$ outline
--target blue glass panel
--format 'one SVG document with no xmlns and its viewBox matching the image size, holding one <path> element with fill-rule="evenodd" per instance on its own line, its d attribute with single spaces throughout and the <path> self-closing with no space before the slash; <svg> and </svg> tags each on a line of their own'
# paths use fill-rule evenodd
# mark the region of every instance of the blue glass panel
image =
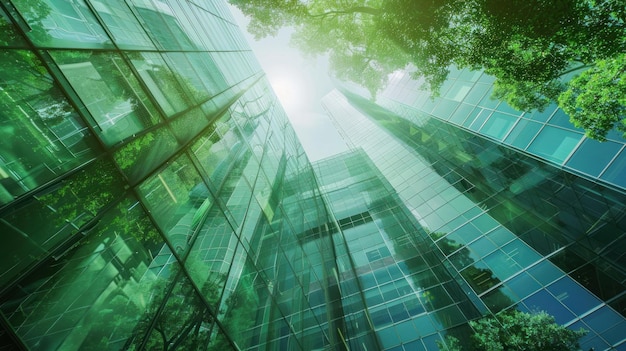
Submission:
<svg viewBox="0 0 626 351">
<path fill-rule="evenodd" d="M 425 338 L 422 340 L 428 351 L 439 351 L 440 349 L 439 350 L 438 342 L 442 341 L 441 337 L 439 334 L 435 334 Z"/>
<path fill-rule="evenodd" d="M 607 330 L 612 327 L 621 322 L 623 323 L 623 318 L 613 310 L 606 306 L 605 306 L 600 309 L 587 316 L 583 319 L 587 325 L 599 334 Z"/>
<path fill-rule="evenodd" d="M 496 109 L 498 111 L 508 113 L 514 115 L 518 117 L 521 115 L 522 115 L 522 111 L 519 110 L 512 107 L 507 103 L 504 101 L 502 101 L 498 106 Z"/>
<path fill-rule="evenodd" d="M 497 228 L 488 234 L 487 235 L 488 238 L 498 245 L 503 245 L 508 242 L 515 238 L 515 237 L 510 231 L 503 227 L 501 227 Z"/>
<path fill-rule="evenodd" d="M 572 320 L 575 316 L 567 309 L 553 296 L 545 290 L 541 290 L 524 301 L 530 311 L 544 311 L 554 317 L 556 322 L 560 324 L 565 324 Z"/>
<path fill-rule="evenodd" d="M 586 290 L 576 283 L 569 277 L 564 277 L 546 288 L 561 301 L 565 305 L 576 314 L 580 315 L 590 310 L 602 302 Z"/>
<path fill-rule="evenodd" d="M 392 321 L 390 316 L 386 308 L 383 307 L 379 307 L 370 313 L 371 319 L 373 324 L 375 328 L 379 328 L 389 324 L 391 324 Z"/>
<path fill-rule="evenodd" d="M 523 272 L 523 273 L 513 278 L 505 284 L 521 299 L 525 298 L 536 291 L 541 288 L 541 285 L 536 281 L 527 273 Z"/>
<path fill-rule="evenodd" d="M 626 187 L 626 149 L 624 149 L 610 165 L 606 171 L 602 174 L 600 178 L 623 187 Z"/>
<path fill-rule="evenodd" d="M 436 330 L 431 319 L 428 315 L 424 315 L 414 319 L 413 321 L 417 330 L 419 336 L 423 336 L 428 335 L 435 332 Z"/>
<path fill-rule="evenodd" d="M 416 341 L 411 342 L 403 345 L 405 351 L 423 351 L 425 350 L 423 345 L 421 341 L 420 340 L 416 340 Z"/>
<path fill-rule="evenodd" d="M 564 113 L 561 109 L 557 109 L 556 111 L 548 123 L 552 125 L 555 125 L 563 127 L 568 129 L 582 131 L 582 130 L 583 129 L 574 127 L 572 123 L 569 120 L 569 116 Z"/>
<path fill-rule="evenodd" d="M 493 109 L 497 106 L 500 101 L 492 97 L 493 88 L 490 88 L 490 89 L 485 95 L 478 105 L 482 107 Z"/>
<path fill-rule="evenodd" d="M 625 335 L 626 327 L 626 323 L 623 322 L 618 325 L 602 333 L 602 337 L 610 343 L 612 344 L 616 344 L 624 339 Z"/>
<path fill-rule="evenodd" d="M 502 248 L 503 251 L 507 253 L 510 257 L 522 267 L 526 267 L 540 259 L 540 255 L 533 251 L 530 247 L 520 240 L 515 240 Z"/>
<path fill-rule="evenodd" d="M 502 251 L 497 251 L 482 259 L 488 266 L 496 277 L 501 280 L 505 280 L 516 273 L 522 269 Z"/>
<path fill-rule="evenodd" d="M 454 111 L 459 104 L 459 103 L 455 101 L 451 101 L 447 99 L 442 99 L 442 102 L 433 110 L 432 114 L 436 116 L 445 120 L 449 120 L 450 116 Z"/>
<path fill-rule="evenodd" d="M 521 119 L 506 138 L 505 142 L 518 148 L 525 149 L 543 125 L 539 123 L 533 122 L 525 119 Z"/>
<path fill-rule="evenodd" d="M 458 108 L 454 112 L 450 118 L 449 121 L 456 124 L 461 125 L 470 113 L 474 108 L 475 107 L 470 105 L 463 103 L 458 106 Z"/>
<path fill-rule="evenodd" d="M 608 349 L 609 345 L 600 337 L 597 334 L 593 333 L 589 333 L 588 336 L 590 338 L 584 337 L 586 338 L 581 339 L 580 344 L 581 349 L 584 350 L 604 350 Z"/>
<path fill-rule="evenodd" d="M 586 138 L 567 163 L 567 166 L 591 175 L 597 177 L 600 173 L 614 157 L 620 149 L 622 145 L 610 141 L 600 142 Z"/>
<path fill-rule="evenodd" d="M 554 127 L 546 126 L 538 135 L 528 148 L 529 151 L 537 155 L 560 164 L 563 162 L 572 151 L 582 137 L 582 134 L 577 133 Z"/>
<path fill-rule="evenodd" d="M 476 226 L 480 230 L 483 232 L 487 232 L 492 229 L 496 227 L 498 224 L 498 222 L 494 220 L 491 216 L 485 213 L 479 217 L 476 218 L 472 220 L 472 224 Z"/>
<path fill-rule="evenodd" d="M 527 270 L 539 283 L 546 285 L 563 276 L 565 274 L 548 261 L 544 261 L 534 266 Z"/>
<path fill-rule="evenodd" d="M 483 134 L 494 138 L 500 140 L 506 135 L 514 124 L 516 122 L 517 118 L 513 116 L 496 111 L 491 115 L 491 116 L 487 122 L 483 125 L 480 131 Z"/>
<path fill-rule="evenodd" d="M 469 245 L 471 250 L 478 256 L 475 257 L 483 257 L 485 256 L 497 248 L 495 244 L 491 241 L 486 238 L 482 237 L 484 238 L 481 238 Z"/>
<path fill-rule="evenodd" d="M 380 340 L 384 348 L 387 349 L 396 346 L 400 344 L 400 340 L 394 327 L 390 327 L 385 329 L 377 331 Z"/>
<path fill-rule="evenodd" d="M 492 110 L 488 109 L 483 109 L 481 112 L 471 124 L 469 127 L 471 130 L 478 131 L 481 127 L 485 121 L 492 112 Z"/>
</svg>

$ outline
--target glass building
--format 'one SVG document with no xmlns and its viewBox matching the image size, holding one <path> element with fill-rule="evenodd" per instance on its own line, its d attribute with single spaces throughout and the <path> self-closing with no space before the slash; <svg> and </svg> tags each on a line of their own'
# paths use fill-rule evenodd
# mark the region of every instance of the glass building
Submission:
<svg viewBox="0 0 626 351">
<path fill-rule="evenodd" d="M 596 177 L 581 178 L 557 167 L 389 100 L 396 114 L 346 93 L 328 96 L 326 106 L 355 150 L 311 165 L 265 77 L 223 1 L 149 0 L 17 0 L 0 2 L 0 138 L 0 350 L 438 350 L 436 343 L 449 334 L 465 340 L 470 330 L 467 321 L 510 308 L 548 311 L 562 324 L 591 331 L 582 341 L 586 350 L 625 349 L 626 275 L 624 256 L 625 193 L 604 184 L 608 170 L 621 162 L 617 152 Z"/>
<path fill-rule="evenodd" d="M 338 343 L 338 336 L 327 331 L 309 304 L 310 289 L 325 289 L 329 247 L 301 245 L 298 235 L 328 222 L 311 165 L 224 1 L 93 1 L 19 0 L 0 3 L 0 101 L 2 112 L 0 123 L 0 232 L 3 238 L 0 250 L 0 350 L 139 350 L 310 349 L 309 343 L 324 348 Z"/>
<path fill-rule="evenodd" d="M 437 250 L 443 256 L 442 265 L 471 304 L 465 306 L 462 299 L 457 301 L 458 310 L 468 319 L 475 313 L 490 315 L 512 307 L 526 312 L 542 310 L 554 316 L 557 322 L 574 329 L 584 328 L 590 332 L 581 340 L 583 350 L 625 349 L 626 315 L 626 263 L 623 249 L 626 245 L 626 195 L 618 189 L 576 175 L 537 158 L 417 110 L 405 108 L 400 115 L 349 92 L 334 91 L 323 99 L 323 104 L 351 148 L 362 148 L 382 174 Z M 403 334 L 404 324 L 393 322 L 395 333 L 389 332 L 389 345 L 405 350 L 422 349 L 395 337 Z M 465 332 L 453 323 L 429 331 L 435 340 L 450 333 L 461 338 Z M 459 298 L 444 285 L 441 296 Z M 426 349 L 436 349 L 422 337 Z"/>
<path fill-rule="evenodd" d="M 535 156 L 569 171 L 622 190 L 626 190 L 626 141 L 621 134 L 615 130 L 609 131 L 606 142 L 600 142 L 584 137 L 584 131 L 569 122 L 569 117 L 553 103 L 543 111 L 522 112 L 514 109 L 505 102 L 492 99 L 493 77 L 477 71 L 451 69 L 451 73 L 441 89 L 439 98 L 433 98 L 430 93 L 424 90 L 422 80 L 413 80 L 407 70 L 392 75 L 387 89 L 381 93 L 378 100 L 381 105 L 401 115 L 407 110 L 423 112 L 475 133 Z M 575 73 L 564 76 L 564 80 L 571 78 Z"/>
</svg>

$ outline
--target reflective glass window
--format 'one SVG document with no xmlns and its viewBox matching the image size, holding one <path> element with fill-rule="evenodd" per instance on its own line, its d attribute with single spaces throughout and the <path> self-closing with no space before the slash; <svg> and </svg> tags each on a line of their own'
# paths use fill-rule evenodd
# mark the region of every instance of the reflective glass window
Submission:
<svg viewBox="0 0 626 351">
<path fill-rule="evenodd" d="M 482 99 L 489 89 L 490 85 L 481 83 L 476 83 L 469 93 L 468 92 L 465 98 L 464 102 L 471 104 L 476 104 Z"/>
<path fill-rule="evenodd" d="M 12 2 L 26 20 L 32 29 L 27 35 L 38 45 L 72 48 L 107 48 L 113 46 L 111 41 L 90 9 L 84 1 L 80 0 L 75 1 L 43 0 L 36 3 L 26 0 L 17 0 Z"/>
<path fill-rule="evenodd" d="M 570 122 L 569 117 L 563 110 L 559 109 L 558 108 L 550 119 L 548 123 L 554 125 L 560 126 L 571 130 L 583 131 L 583 129 L 581 128 L 574 127 L 574 125 Z"/>
<path fill-rule="evenodd" d="M 530 121 L 526 119 L 522 118 L 515 126 L 507 137 L 506 136 L 505 142 L 521 149 L 525 149 L 541 128 L 542 124 Z"/>
<path fill-rule="evenodd" d="M 541 288 L 541 285 L 536 281 L 528 274 L 526 272 L 522 272 L 522 273 L 514 277 L 506 283 L 506 286 L 514 292 L 516 296 L 521 299 L 525 298 L 536 291 Z"/>
<path fill-rule="evenodd" d="M 21 283 L 21 287 L 10 291 L 5 295 L 6 300 L 0 307 L 16 333 L 33 350 L 61 349 L 66 350 L 87 350 L 120 349 L 128 339 L 142 336 L 133 331 L 142 318 L 151 319 L 160 303 L 164 295 L 159 283 L 160 278 L 151 273 L 148 267 L 154 264 L 152 258 L 164 243 L 135 199 L 127 198 L 108 212 L 84 238 L 61 256 L 40 262 L 41 266 L 34 275 L 26 277 Z"/>
<path fill-rule="evenodd" d="M 433 115 L 443 119 L 447 121 L 454 110 L 455 112 L 455 110 L 460 103 L 455 101 L 450 101 L 446 99 L 442 99 L 441 103 L 437 105 L 437 106 L 432 112 Z"/>
<path fill-rule="evenodd" d="M 553 316 L 558 324 L 565 324 L 571 321 L 575 318 L 575 315 L 559 302 L 555 297 L 545 290 L 543 289 L 523 301 L 530 311 L 544 311 Z"/>
<path fill-rule="evenodd" d="M 557 163 L 562 163 L 572 151 L 582 137 L 582 134 L 550 126 L 545 126 L 530 145 L 528 151 Z"/>
<path fill-rule="evenodd" d="M 136 138 L 115 151 L 114 158 L 116 162 L 132 183 L 136 182 L 144 177 L 159 166 L 177 150 L 178 145 L 176 140 L 167 126 L 163 126 L 158 129 Z"/>
<path fill-rule="evenodd" d="M 9 212 L 0 219 L 0 230 L 3 234 L 5 245 L 0 245 L 0 255 L 4 258 L 0 262 L 0 283 L 8 281 L 37 260 L 47 256 L 57 245 L 73 236 L 108 204 L 120 196 L 123 186 L 121 177 L 110 162 L 98 161 L 85 170 L 78 172 L 47 191 L 29 199 L 19 207 Z"/>
<path fill-rule="evenodd" d="M 461 125 L 472 111 L 474 108 L 474 106 L 463 103 L 461 103 L 451 116 L 449 120 L 450 122 Z"/>
<path fill-rule="evenodd" d="M 154 45 L 150 40 L 145 31 L 125 1 L 121 0 L 111 0 L 103 1 L 91 1 L 91 3 L 106 26 L 111 33 L 115 42 L 120 49 L 154 49 Z"/>
<path fill-rule="evenodd" d="M 601 303 L 600 300 L 579 285 L 569 277 L 564 277 L 547 287 L 547 290 L 551 292 L 557 299 L 571 310 L 578 315 L 582 315 Z"/>
<path fill-rule="evenodd" d="M 482 126 L 485 121 L 493 111 L 488 109 L 482 109 L 478 115 L 476 117 L 468 126 L 471 130 L 478 131 Z M 468 120 L 466 120 L 464 124 L 468 124 L 470 121 L 469 117 Z M 475 110 L 476 111 L 479 109 Z"/>
<path fill-rule="evenodd" d="M 264 284 L 254 264 L 249 260 L 244 261 L 242 252 L 241 262 L 236 264 L 236 268 L 232 276 L 229 277 L 231 284 L 227 284 L 228 287 L 219 309 L 222 317 L 221 321 L 225 329 L 233 340 L 238 345 L 245 348 L 255 346 L 254 343 L 258 334 L 250 332 L 254 326 L 263 324 L 262 315 L 256 312 L 265 309 L 271 310 L 277 308 L 273 305 L 270 305 L 270 299 L 259 296 L 259 291 L 264 290 L 272 289 L 272 287 Z M 304 295 L 298 296 L 294 294 L 294 300 L 300 298 L 304 299 Z M 297 323 L 297 317 L 295 317 L 292 322 Z"/>
<path fill-rule="evenodd" d="M 626 188 L 626 149 L 623 149 L 621 153 L 617 157 L 609 166 L 605 172 L 600 177 L 605 180 L 616 184 L 622 187 Z"/>
<path fill-rule="evenodd" d="M 191 29 L 187 28 L 186 25 L 179 20 L 173 10 L 167 3 L 161 2 L 148 2 L 140 0 L 132 0 L 131 3 L 136 13 L 141 17 L 142 23 L 148 34 L 159 49 L 170 50 L 192 50 L 199 49 L 194 43 L 191 37 L 186 31 Z"/>
<path fill-rule="evenodd" d="M 0 38 L 0 46 L 19 46 L 24 47 L 26 44 L 23 37 L 17 31 L 13 24 L 7 16 L 3 9 L 0 8 L 0 32 L 4 34 Z"/>
<path fill-rule="evenodd" d="M 151 94 L 162 108 L 166 115 L 170 116 L 191 106 L 195 100 L 193 99 L 199 94 L 191 84 L 189 80 L 170 68 L 158 53 L 143 53 L 139 54 L 132 54 L 129 57 L 135 69 Z"/>
<path fill-rule="evenodd" d="M 540 122 L 546 122 L 554 112 L 557 108 L 556 104 L 552 104 L 542 111 L 536 110 L 537 109 L 534 110 L 530 113 L 525 114 L 524 117 Z"/>
<path fill-rule="evenodd" d="M 146 315 L 137 326 L 135 333 L 141 335 L 145 333 L 146 337 L 144 343 L 146 350 L 166 350 L 173 345 L 182 350 L 198 350 L 207 346 L 211 340 L 215 317 L 206 306 L 187 277 L 181 274 L 175 275 L 180 269 L 177 265 L 171 265 L 170 279 L 159 276 L 154 284 L 157 298 L 146 306 L 146 312 L 151 313 Z M 134 338 L 129 348 L 139 349 L 143 338 Z M 158 301 L 164 297 L 167 299 L 163 302 Z"/>
<path fill-rule="evenodd" d="M 0 204 L 9 202 L 18 196 L 93 158 L 97 152 L 97 143 L 74 109 L 65 98 L 61 91 L 35 54 L 31 51 L 6 49 L 0 52 L 0 108 L 3 112 L 0 121 L 0 152 L 2 159 L 0 166 Z"/>
<path fill-rule="evenodd" d="M 122 58 L 116 54 L 110 53 L 96 53 L 80 51 L 59 51 L 51 53 L 60 68 L 90 113 L 95 127 L 105 143 L 111 145 L 143 130 L 157 123 L 160 119 L 157 111 L 140 86 L 138 81 Z"/>
<path fill-rule="evenodd" d="M 186 155 L 182 155 L 157 174 L 149 178 L 139 186 L 139 190 L 147 206 L 161 229 L 166 235 L 175 251 L 181 253 L 186 251 L 194 234 L 204 218 L 204 214 L 213 202 L 212 197 L 196 170 Z"/>
<path fill-rule="evenodd" d="M 597 177 L 600 173 L 614 157 L 623 145 L 610 141 L 600 142 L 590 139 L 585 139 L 581 145 L 572 156 L 567 163 L 567 166 L 591 175 Z"/>
<path fill-rule="evenodd" d="M 495 111 L 484 124 L 480 130 L 480 133 L 494 138 L 500 140 L 507 134 L 518 118 L 510 115 Z"/>
</svg>

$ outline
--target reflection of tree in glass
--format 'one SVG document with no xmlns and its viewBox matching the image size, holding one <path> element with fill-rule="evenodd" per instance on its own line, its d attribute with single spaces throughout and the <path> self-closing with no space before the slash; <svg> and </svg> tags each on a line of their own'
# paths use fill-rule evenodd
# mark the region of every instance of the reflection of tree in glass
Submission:
<svg viewBox="0 0 626 351">
<path fill-rule="evenodd" d="M 55 211 L 56 215 L 55 217 L 56 225 L 62 225 L 65 221 L 69 221 L 78 226 L 83 224 L 94 216 L 107 204 L 120 195 L 123 188 L 119 174 L 111 163 L 101 160 L 99 160 L 86 169 L 81 171 L 69 178 L 62 181 L 59 187 L 53 191 L 39 197 L 38 200 Z"/>
<path fill-rule="evenodd" d="M 47 3 L 41 0 L 31 0 L 27 1 L 14 1 L 13 3 L 27 21 L 30 27 L 29 36 L 35 41 L 40 44 L 44 43 L 48 40 L 49 36 L 47 32 L 43 27 L 42 22 L 50 13 L 51 9 Z M 16 32 L 11 23 L 7 21 L 3 21 L 0 15 L 0 33 L 4 33 L 0 39 L 0 45 L 5 45 L 23 40 Z"/>
<path fill-rule="evenodd" d="M 209 343 L 214 318 L 200 299 L 191 284 L 182 274 L 178 274 L 176 278 L 172 281 L 160 276 L 151 288 L 154 295 L 152 301 L 146 308 L 143 318 L 136 327 L 134 332 L 135 338 L 131 339 L 127 345 L 129 350 L 136 350 L 140 349 L 168 351 L 177 349 L 186 350 L 199 350 L 205 348 Z M 144 341 L 142 336 L 149 332 L 143 348 L 140 347 Z M 175 273 L 176 269 L 170 268 L 174 270 L 171 274 Z"/>
<path fill-rule="evenodd" d="M 554 318 L 545 312 L 531 313 L 526 313 L 515 310 L 511 310 L 505 313 L 469 322 L 474 331 L 471 344 L 463 348 L 455 337 L 447 336 L 445 343 L 437 342 L 440 350 L 457 351 L 465 350 L 480 351 L 484 350 L 495 351 L 515 350 L 524 351 L 573 351 L 580 350 L 578 340 L 588 332 L 583 329 L 571 330 L 557 324 Z"/>
<path fill-rule="evenodd" d="M 244 347 L 249 341 L 250 335 L 246 333 L 256 324 L 256 315 L 259 303 L 257 294 L 252 283 L 251 275 L 244 275 L 238 280 L 237 287 L 226 299 L 225 304 L 225 311 L 221 311 L 223 314 L 222 322 L 226 331 L 230 336 L 239 346 Z M 210 350 L 218 351 L 230 348 L 229 343 L 221 334 L 212 344 Z"/>
<path fill-rule="evenodd" d="M 448 256 L 450 260 L 457 269 L 461 270 L 461 274 L 472 287 L 478 295 L 499 284 L 501 280 L 497 278 L 490 269 L 477 267 L 474 260 L 471 256 L 470 250 L 465 246 L 450 239 L 444 237 L 446 233 L 433 232 L 429 234 L 444 254 Z M 494 292 L 490 292 L 489 305 L 495 312 L 504 307 L 512 305 L 513 301 L 498 289 Z"/>
</svg>

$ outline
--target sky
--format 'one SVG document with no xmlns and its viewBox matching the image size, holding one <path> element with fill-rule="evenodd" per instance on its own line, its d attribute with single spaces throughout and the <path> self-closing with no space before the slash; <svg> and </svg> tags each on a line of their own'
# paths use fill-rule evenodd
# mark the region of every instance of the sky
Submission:
<svg viewBox="0 0 626 351">
<path fill-rule="evenodd" d="M 321 106 L 321 98 L 331 91 L 334 87 L 328 73 L 328 62 L 324 57 L 314 58 L 306 57 L 297 50 L 289 45 L 289 40 L 292 30 L 288 28 L 280 30 L 277 36 L 265 38 L 257 41 L 245 30 L 249 21 L 235 6 L 230 6 L 234 17 L 242 29 L 245 37 L 266 74 L 274 90 L 285 110 L 310 160 L 315 161 L 344 151 L 348 149 Z"/>
</svg>

